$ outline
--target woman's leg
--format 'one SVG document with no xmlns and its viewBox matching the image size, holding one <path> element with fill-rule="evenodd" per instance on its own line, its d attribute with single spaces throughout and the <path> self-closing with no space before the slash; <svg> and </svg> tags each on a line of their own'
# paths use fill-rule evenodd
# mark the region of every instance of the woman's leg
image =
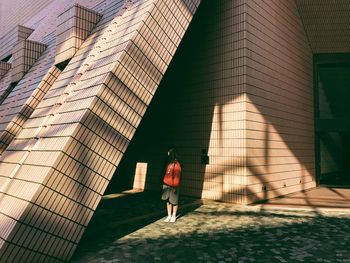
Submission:
<svg viewBox="0 0 350 263">
<path fill-rule="evenodd" d="M 176 220 L 176 214 L 178 209 L 178 205 L 172 205 L 172 215 L 170 221 L 171 222 L 175 222 Z"/>
<path fill-rule="evenodd" d="M 169 215 L 165 218 L 164 222 L 170 222 L 172 213 L 172 206 L 168 200 L 167 205 L 167 213 Z"/>
<path fill-rule="evenodd" d="M 172 214 L 172 205 L 168 200 L 167 205 L 167 213 L 170 218 Z"/>
<path fill-rule="evenodd" d="M 178 209 L 178 205 L 172 205 L 172 216 L 175 217 L 176 217 L 176 214 Z"/>
</svg>

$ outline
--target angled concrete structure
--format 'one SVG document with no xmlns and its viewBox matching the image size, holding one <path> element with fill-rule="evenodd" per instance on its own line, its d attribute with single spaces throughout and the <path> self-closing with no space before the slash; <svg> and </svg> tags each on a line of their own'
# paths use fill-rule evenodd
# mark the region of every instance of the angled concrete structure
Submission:
<svg viewBox="0 0 350 263">
<path fill-rule="evenodd" d="M 40 79 L 39 77 L 37 82 L 33 83 L 31 87 L 21 83 L 11 94 L 12 96 L 7 97 L 0 106 L 0 154 L 4 151 L 23 126 L 24 122 L 29 118 L 38 104 L 55 81 L 61 72 L 57 67 L 51 66 L 47 73 Z"/>
<path fill-rule="evenodd" d="M 179 1 L 142 0 L 140 1 L 104 1 L 103 10 L 95 9 L 104 15 L 90 35 L 51 86 L 28 119 L 21 127 L 17 135 L 2 154 L 0 160 L 0 177 L 1 185 L 0 208 L 2 224 L 0 228 L 1 243 L 0 250 L 1 259 L 7 261 L 56 262 L 69 260 L 96 208 L 103 193 L 137 128 L 199 4 L 199 1 Z"/>
</svg>

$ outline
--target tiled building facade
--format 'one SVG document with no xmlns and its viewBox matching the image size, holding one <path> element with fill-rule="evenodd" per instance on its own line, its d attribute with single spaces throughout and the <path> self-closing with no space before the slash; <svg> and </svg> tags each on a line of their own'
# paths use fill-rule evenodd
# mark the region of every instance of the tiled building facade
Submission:
<svg viewBox="0 0 350 263">
<path fill-rule="evenodd" d="M 0 53 L 0 200 L 0 258 L 2 262 L 62 262 L 70 259 L 103 194 L 124 187 L 158 190 L 162 176 L 164 155 L 168 145 L 174 145 L 178 149 L 183 166 L 182 194 L 243 204 L 316 187 L 315 168 L 313 69 L 313 54 L 319 50 L 331 52 L 335 51 L 315 37 L 310 37 L 314 31 L 306 19 L 318 5 L 305 5 L 304 1 L 212 0 L 63 0 L 31 1 L 15 0 L 1 6 Z M 20 17 L 6 10 L 25 5 L 36 2 L 21 11 Z"/>
<path fill-rule="evenodd" d="M 312 54 L 295 1 L 282 1 L 276 4 L 269 1 L 222 1 L 218 4 L 210 1 L 202 3 L 166 75 L 161 84 L 152 105 L 128 150 L 110 186 L 110 192 L 128 175 L 126 185 L 142 188 L 159 190 L 159 182 L 162 175 L 164 154 L 168 145 L 174 145 L 178 148 L 184 168 L 181 193 L 212 199 L 238 203 L 248 203 L 310 188 L 316 185 L 315 179 L 312 68 Z M 202 152 L 209 156 L 209 164 L 201 164 Z"/>
</svg>

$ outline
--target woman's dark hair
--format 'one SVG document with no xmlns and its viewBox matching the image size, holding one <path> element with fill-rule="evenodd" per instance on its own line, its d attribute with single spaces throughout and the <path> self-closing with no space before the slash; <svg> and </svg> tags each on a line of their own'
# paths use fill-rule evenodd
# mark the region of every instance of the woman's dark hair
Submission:
<svg viewBox="0 0 350 263">
<path fill-rule="evenodd" d="M 168 153 L 168 162 L 173 162 L 173 161 L 178 159 L 178 155 L 176 150 L 173 146 L 172 148 L 169 148 Z"/>
</svg>

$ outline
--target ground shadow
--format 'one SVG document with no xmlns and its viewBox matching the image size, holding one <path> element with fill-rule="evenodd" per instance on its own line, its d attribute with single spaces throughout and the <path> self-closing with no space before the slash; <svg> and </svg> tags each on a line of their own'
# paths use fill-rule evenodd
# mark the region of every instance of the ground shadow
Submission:
<svg viewBox="0 0 350 263">
<path fill-rule="evenodd" d="M 109 245 L 114 241 L 137 230 L 149 225 L 165 216 L 165 203 L 160 198 L 160 194 L 153 191 L 147 191 L 136 193 L 123 193 L 105 196 L 100 203 L 90 223 L 81 240 L 72 260 L 80 257 L 86 253 L 100 250 Z M 200 206 L 200 201 L 190 197 L 182 196 L 179 201 L 179 217 L 183 216 Z"/>
<path fill-rule="evenodd" d="M 92 248 L 95 253 L 89 253 L 89 260 L 96 262 L 104 261 L 121 262 L 236 262 L 349 262 L 350 254 L 349 250 L 350 240 L 349 232 L 350 220 L 348 216 L 340 215 L 327 216 L 314 214 L 306 212 L 301 213 L 276 211 L 265 212 L 225 209 L 225 206 L 214 210 L 205 205 L 187 214 L 191 219 L 186 218 L 177 220 L 176 227 L 161 222 L 157 222 L 120 239 L 116 238 L 99 251 Z M 74 258 L 73 262 L 84 262 L 86 254 L 81 253 Z"/>
</svg>

